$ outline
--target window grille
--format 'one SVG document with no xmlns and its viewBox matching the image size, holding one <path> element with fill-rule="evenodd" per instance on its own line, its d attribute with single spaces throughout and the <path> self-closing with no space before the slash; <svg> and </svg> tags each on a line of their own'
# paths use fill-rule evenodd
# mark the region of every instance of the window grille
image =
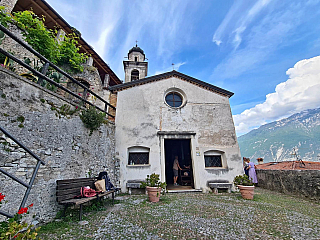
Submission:
<svg viewBox="0 0 320 240">
<path fill-rule="evenodd" d="M 204 156 L 205 160 L 205 167 L 222 167 L 222 162 L 221 157 L 220 155 L 217 155 L 213 156 Z"/>
<path fill-rule="evenodd" d="M 129 152 L 129 154 L 128 165 L 141 164 L 149 164 L 149 153 L 147 152 Z"/>
</svg>

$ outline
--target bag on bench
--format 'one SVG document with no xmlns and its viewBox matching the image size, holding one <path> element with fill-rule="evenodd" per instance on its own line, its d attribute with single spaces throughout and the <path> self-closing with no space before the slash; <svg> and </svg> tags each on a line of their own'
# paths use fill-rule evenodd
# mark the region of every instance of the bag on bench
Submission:
<svg viewBox="0 0 320 240">
<path fill-rule="evenodd" d="M 76 198 L 92 197 L 93 197 L 97 195 L 98 192 L 93 189 L 92 189 L 89 187 L 81 187 L 80 190 L 80 195 L 73 197 Z"/>
<path fill-rule="evenodd" d="M 98 178 L 98 180 L 103 180 L 104 178 L 105 182 L 105 187 L 106 191 L 115 190 L 116 190 L 116 189 L 113 184 L 112 184 L 108 175 L 107 172 L 103 171 L 105 172 L 100 172 Z"/>
<path fill-rule="evenodd" d="M 105 181 L 104 179 L 102 180 L 97 180 L 94 184 L 97 191 L 107 192 L 106 191 Z"/>
</svg>

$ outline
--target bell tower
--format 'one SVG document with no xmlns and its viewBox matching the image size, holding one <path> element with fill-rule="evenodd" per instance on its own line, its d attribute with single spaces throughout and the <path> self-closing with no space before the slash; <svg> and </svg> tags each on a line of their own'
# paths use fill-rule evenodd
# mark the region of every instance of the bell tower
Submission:
<svg viewBox="0 0 320 240">
<path fill-rule="evenodd" d="M 129 50 L 128 55 L 128 60 L 123 61 L 124 68 L 125 74 L 125 83 L 138 80 L 146 77 L 147 75 L 148 66 L 148 62 L 144 61 L 146 60 L 144 52 L 136 43 L 136 46 L 135 46 Z"/>
</svg>

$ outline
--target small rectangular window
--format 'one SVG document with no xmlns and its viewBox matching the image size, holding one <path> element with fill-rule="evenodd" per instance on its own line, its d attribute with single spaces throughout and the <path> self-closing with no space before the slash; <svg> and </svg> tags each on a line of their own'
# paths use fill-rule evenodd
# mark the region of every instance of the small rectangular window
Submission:
<svg viewBox="0 0 320 240">
<path fill-rule="evenodd" d="M 214 155 L 212 156 L 204 156 L 205 160 L 205 167 L 222 167 L 222 160 L 220 155 Z"/>
<path fill-rule="evenodd" d="M 149 152 L 129 152 L 129 154 L 128 165 L 143 164 L 149 164 Z"/>
</svg>

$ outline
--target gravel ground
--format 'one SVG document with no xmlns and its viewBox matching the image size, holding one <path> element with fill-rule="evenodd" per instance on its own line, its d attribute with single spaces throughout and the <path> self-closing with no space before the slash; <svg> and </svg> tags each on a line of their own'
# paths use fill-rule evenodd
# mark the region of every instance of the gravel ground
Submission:
<svg viewBox="0 0 320 240">
<path fill-rule="evenodd" d="M 231 239 L 320 239 L 320 204 L 274 192 L 257 188 L 254 200 L 243 200 L 239 193 L 211 194 L 194 193 L 176 194 L 169 194 L 162 196 L 159 203 L 149 203 L 144 195 L 131 196 L 127 195 L 117 196 L 116 205 L 111 205 L 109 200 L 105 201 L 105 207 L 98 211 L 90 211 L 85 214 L 85 220 L 81 222 L 74 221 L 78 213 L 75 209 L 68 213 L 75 217 L 63 220 L 59 219 L 42 227 L 40 235 L 41 239 Z"/>
</svg>

